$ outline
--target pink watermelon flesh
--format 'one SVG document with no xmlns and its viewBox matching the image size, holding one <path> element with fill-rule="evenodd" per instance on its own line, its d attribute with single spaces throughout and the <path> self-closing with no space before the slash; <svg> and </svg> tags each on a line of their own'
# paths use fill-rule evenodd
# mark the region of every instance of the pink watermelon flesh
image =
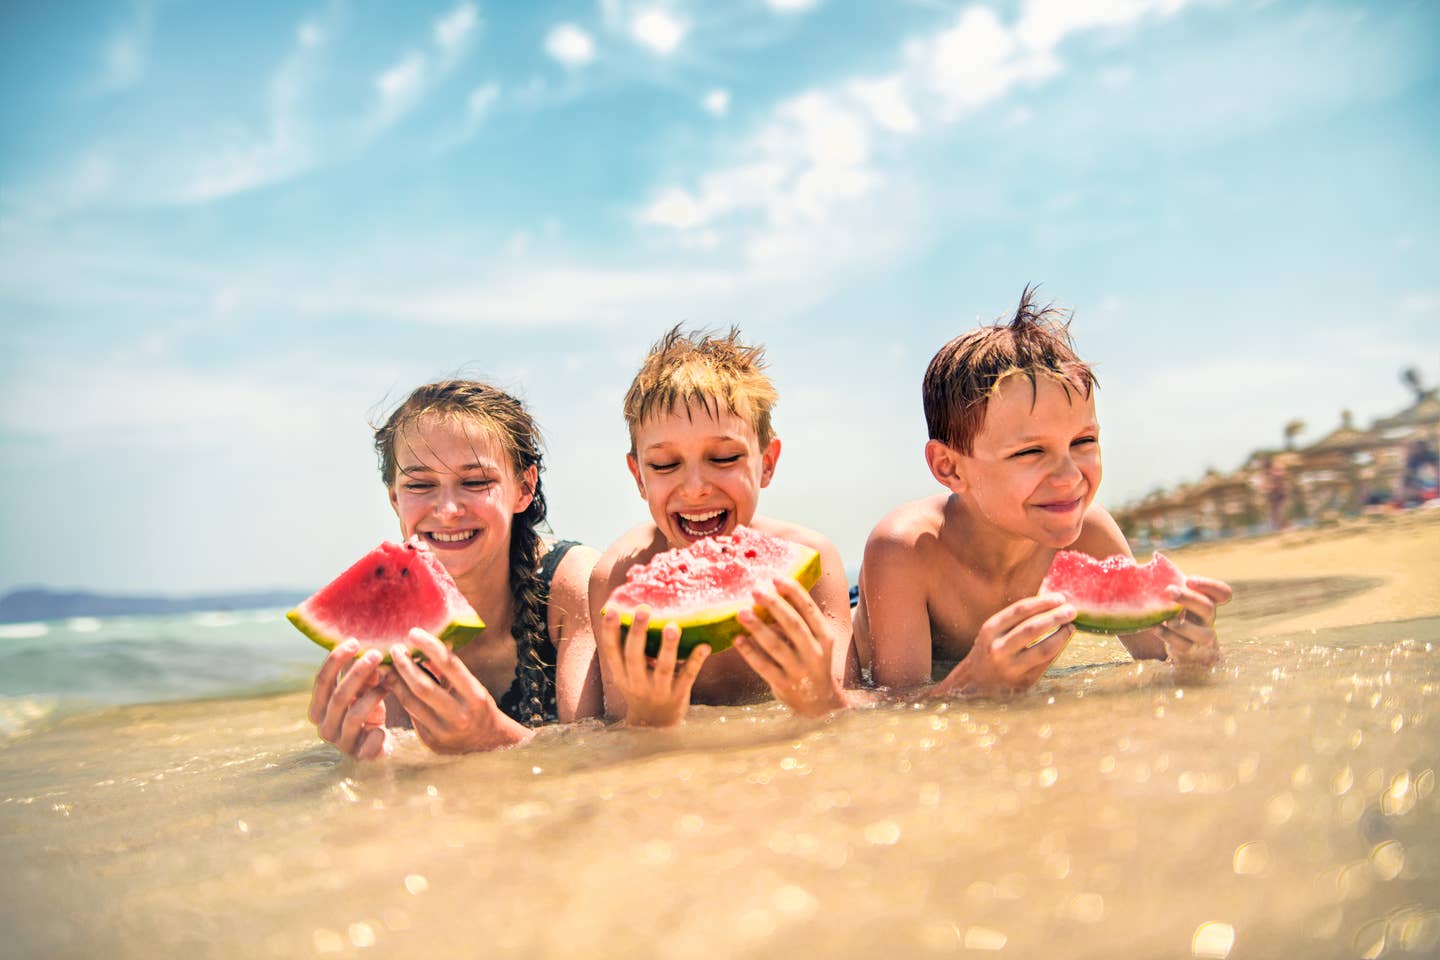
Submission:
<svg viewBox="0 0 1440 960">
<path fill-rule="evenodd" d="M 635 611 L 641 604 L 650 606 L 650 626 L 647 632 L 647 653 L 657 655 L 664 625 L 673 621 L 681 627 L 679 655 L 684 658 L 697 644 L 708 643 L 715 652 L 730 646 L 734 637 L 745 631 L 736 617 L 741 609 L 754 607 L 752 592 L 759 585 L 768 585 L 776 576 L 789 576 L 809 590 L 820 577 L 820 556 L 816 550 L 739 525 L 732 534 L 701 539 L 687 547 L 661 552 L 647 564 L 630 567 L 626 582 L 614 589 L 604 608 L 617 610 L 625 627 L 632 623 Z"/>
<path fill-rule="evenodd" d="M 412 538 L 401 545 L 385 541 L 287 614 L 288 620 L 314 641 L 329 650 L 352 636 L 360 642 L 359 655 L 370 649 L 379 649 L 388 663 L 390 646 L 399 642 L 409 647 L 408 634 L 413 627 L 423 628 L 454 648 L 469 642 L 485 625 L 460 592 L 440 560 L 420 538 Z"/>
<path fill-rule="evenodd" d="M 1157 552 L 1147 564 L 1139 565 L 1123 554 L 1100 560 L 1077 551 L 1060 551 L 1055 556 L 1040 591 L 1062 593 L 1078 610 L 1075 627 L 1089 632 L 1111 634 L 1130 633 L 1156 625 L 1178 614 L 1182 606 L 1165 595 L 1167 586 L 1184 584 L 1184 575 L 1169 559 Z"/>
</svg>

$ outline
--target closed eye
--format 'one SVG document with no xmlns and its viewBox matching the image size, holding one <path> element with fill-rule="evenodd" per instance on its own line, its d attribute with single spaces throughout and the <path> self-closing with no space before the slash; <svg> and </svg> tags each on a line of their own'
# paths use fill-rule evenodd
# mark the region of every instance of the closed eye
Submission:
<svg viewBox="0 0 1440 960">
<path fill-rule="evenodd" d="M 1010 455 L 1010 458 L 1017 458 L 1042 453 L 1043 451 L 1038 447 L 1033 447 L 1029 448 L 1025 448 Z"/>
<path fill-rule="evenodd" d="M 665 473 L 673 470 L 678 466 L 678 462 L 656 463 L 653 462 L 647 465 L 653 471 L 659 473 Z"/>
<path fill-rule="evenodd" d="M 1077 446 L 1077 445 L 1098 443 L 1098 437 L 1094 436 L 1087 436 L 1079 438 L 1072 442 L 1072 446 Z"/>
<path fill-rule="evenodd" d="M 741 454 L 729 455 L 731 456 L 715 457 L 711 458 L 712 462 L 717 464 L 724 465 L 732 464 L 738 462 L 741 458 Z"/>
</svg>

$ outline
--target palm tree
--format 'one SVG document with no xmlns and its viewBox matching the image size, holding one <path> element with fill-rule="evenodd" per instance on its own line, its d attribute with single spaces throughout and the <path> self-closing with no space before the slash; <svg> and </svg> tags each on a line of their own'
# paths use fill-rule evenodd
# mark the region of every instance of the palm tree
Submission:
<svg viewBox="0 0 1440 960">
<path fill-rule="evenodd" d="M 1418 367 L 1408 367 L 1401 372 L 1401 379 L 1414 395 L 1417 403 L 1423 399 L 1426 393 Z"/>
<path fill-rule="evenodd" d="M 1293 419 L 1285 424 L 1284 429 L 1285 450 L 1293 450 L 1295 438 L 1298 434 L 1304 431 L 1306 425 L 1304 421 L 1299 419 Z"/>
</svg>

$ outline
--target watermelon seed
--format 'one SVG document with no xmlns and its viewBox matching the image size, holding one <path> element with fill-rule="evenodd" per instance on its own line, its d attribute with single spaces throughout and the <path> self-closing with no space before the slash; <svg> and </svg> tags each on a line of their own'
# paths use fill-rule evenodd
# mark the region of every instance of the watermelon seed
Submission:
<svg viewBox="0 0 1440 960">
<path fill-rule="evenodd" d="M 409 572 L 408 566 L 407 568 L 402 568 L 401 573 L 401 577 L 407 577 Z"/>
<path fill-rule="evenodd" d="M 384 567 L 379 565 L 376 569 L 375 574 L 378 577 L 383 577 L 384 573 Z"/>
</svg>

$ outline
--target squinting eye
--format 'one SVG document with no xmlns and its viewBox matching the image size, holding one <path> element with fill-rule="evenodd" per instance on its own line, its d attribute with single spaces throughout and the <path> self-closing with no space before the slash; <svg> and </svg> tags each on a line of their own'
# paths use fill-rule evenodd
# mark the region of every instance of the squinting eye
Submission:
<svg viewBox="0 0 1440 960">
<path fill-rule="evenodd" d="M 477 489 L 482 489 L 487 488 L 493 485 L 495 481 L 488 479 L 472 479 L 464 481 L 464 486 L 468 488 Z"/>
<path fill-rule="evenodd" d="M 1034 454 L 1038 454 L 1042 452 L 1039 448 L 1028 448 L 1010 455 L 1014 458 L 1028 456 Z"/>
<path fill-rule="evenodd" d="M 739 454 L 725 457 L 716 457 L 712 458 L 712 462 L 719 464 L 731 464 L 737 462 L 742 458 Z"/>
<path fill-rule="evenodd" d="M 411 482 L 403 484 L 403 489 L 410 492 L 422 492 L 432 488 L 433 484 L 422 482 Z"/>
<path fill-rule="evenodd" d="M 672 470 L 678 466 L 678 463 L 672 463 L 654 463 L 648 464 L 651 470 L 662 473 Z"/>
<path fill-rule="evenodd" d="M 1075 440 L 1072 445 L 1089 444 L 1098 443 L 1098 437 L 1088 436 Z"/>
</svg>

